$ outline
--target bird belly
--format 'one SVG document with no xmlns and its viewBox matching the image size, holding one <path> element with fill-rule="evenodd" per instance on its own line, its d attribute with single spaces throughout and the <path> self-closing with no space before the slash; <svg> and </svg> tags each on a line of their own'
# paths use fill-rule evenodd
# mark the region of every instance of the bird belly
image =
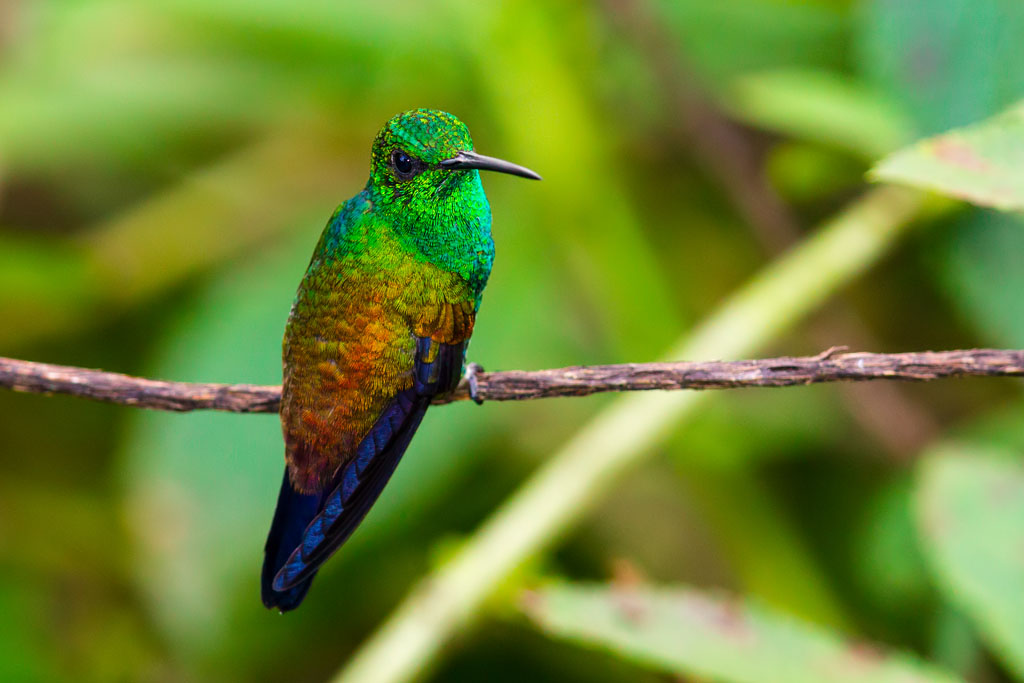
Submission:
<svg viewBox="0 0 1024 683">
<path fill-rule="evenodd" d="M 284 341 L 284 375 L 281 416 L 291 480 L 297 491 L 311 493 L 322 491 L 337 470 L 353 458 L 359 444 L 396 394 L 413 386 L 418 338 L 429 338 L 444 344 L 458 344 L 470 337 L 475 319 L 475 302 L 465 279 L 406 256 L 373 269 L 356 259 L 356 267 L 339 271 L 344 265 L 308 273 L 289 318 Z"/>
<path fill-rule="evenodd" d="M 318 492 L 329 482 L 336 470 L 353 456 L 358 445 L 393 396 L 412 385 L 416 346 L 412 331 L 407 323 L 385 304 L 371 299 L 362 300 L 358 306 L 343 306 L 338 316 L 327 313 L 293 321 L 286 336 L 285 366 L 281 415 L 286 444 L 286 457 L 293 485 L 302 493 Z"/>
</svg>

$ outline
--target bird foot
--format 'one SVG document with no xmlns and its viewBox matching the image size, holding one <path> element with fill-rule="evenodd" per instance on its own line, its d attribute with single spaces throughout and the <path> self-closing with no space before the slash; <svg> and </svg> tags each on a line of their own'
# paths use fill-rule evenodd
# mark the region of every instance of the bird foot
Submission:
<svg viewBox="0 0 1024 683">
<path fill-rule="evenodd" d="M 464 376 L 468 384 L 470 399 L 479 406 L 484 403 L 483 399 L 479 397 L 479 386 L 477 377 L 478 373 L 484 372 L 484 368 L 475 362 L 471 362 L 466 365 Z"/>
</svg>

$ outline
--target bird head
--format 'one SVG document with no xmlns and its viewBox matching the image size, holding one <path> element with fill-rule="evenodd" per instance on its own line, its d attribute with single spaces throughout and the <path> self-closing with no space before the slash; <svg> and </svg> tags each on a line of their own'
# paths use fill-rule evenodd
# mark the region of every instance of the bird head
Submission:
<svg viewBox="0 0 1024 683">
<path fill-rule="evenodd" d="M 539 175 L 524 167 L 499 159 L 477 154 L 467 127 L 455 116 L 438 110 L 416 109 L 399 114 L 387 122 L 378 134 L 373 144 L 370 185 L 378 199 L 415 214 L 433 210 L 463 194 L 472 195 L 479 186 L 479 170 L 489 170 L 539 180 Z"/>
</svg>

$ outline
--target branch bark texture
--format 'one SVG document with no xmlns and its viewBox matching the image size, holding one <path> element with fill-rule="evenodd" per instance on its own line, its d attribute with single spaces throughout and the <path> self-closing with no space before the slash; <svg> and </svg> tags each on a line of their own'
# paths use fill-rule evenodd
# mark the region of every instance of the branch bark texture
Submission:
<svg viewBox="0 0 1024 683">
<path fill-rule="evenodd" d="M 840 381 L 897 380 L 921 381 L 964 376 L 1024 376 L 1024 350 L 971 349 L 965 350 L 887 354 L 826 352 L 816 356 L 734 361 L 640 363 L 570 367 L 535 371 L 504 371 L 478 374 L 479 396 L 486 401 L 504 401 L 587 395 L 606 392 L 789 386 Z M 280 386 L 169 382 L 74 367 L 0 358 L 0 386 L 21 392 L 70 395 L 110 403 L 170 411 L 215 410 L 245 413 L 274 413 L 279 409 Z M 465 382 L 456 392 L 435 402 L 444 403 L 468 399 Z"/>
</svg>

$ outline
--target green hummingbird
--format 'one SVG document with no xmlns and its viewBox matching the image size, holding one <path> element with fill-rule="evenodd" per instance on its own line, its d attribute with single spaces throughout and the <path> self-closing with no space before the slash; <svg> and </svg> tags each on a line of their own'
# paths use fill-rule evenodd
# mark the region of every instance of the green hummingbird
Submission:
<svg viewBox="0 0 1024 683">
<path fill-rule="evenodd" d="M 266 546 L 262 575 L 262 600 L 267 607 L 287 611 L 299 606 L 320 566 L 348 539 L 377 499 L 408 446 L 433 397 L 454 390 L 462 376 L 466 349 L 494 259 L 490 209 L 478 170 L 490 170 L 540 180 L 540 176 L 524 167 L 476 153 L 467 127 L 453 115 L 438 110 L 418 109 L 399 114 L 384 125 L 373 142 L 370 177 L 364 189 L 335 210 L 320 238 L 291 308 L 283 340 L 283 390 L 280 414 L 285 444 L 286 468 Z M 472 396 L 477 401 L 473 364 L 467 372 Z"/>
</svg>

